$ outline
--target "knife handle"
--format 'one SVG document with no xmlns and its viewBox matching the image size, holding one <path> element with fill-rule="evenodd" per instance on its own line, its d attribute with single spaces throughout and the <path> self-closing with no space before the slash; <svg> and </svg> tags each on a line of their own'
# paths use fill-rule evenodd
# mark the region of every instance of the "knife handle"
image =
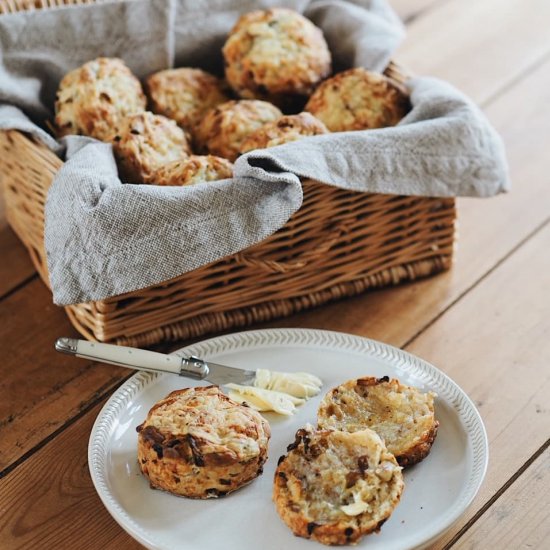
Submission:
<svg viewBox="0 0 550 550">
<path fill-rule="evenodd" d="M 167 372 L 173 373 L 178 375 L 182 373 L 182 358 L 174 355 L 170 355 L 134 348 L 94 342 L 79 339 L 69 338 L 60 338 L 56 341 L 55 349 L 60 352 L 119 366 L 140 370 Z M 197 372 L 197 378 L 201 378 L 201 373 Z"/>
</svg>

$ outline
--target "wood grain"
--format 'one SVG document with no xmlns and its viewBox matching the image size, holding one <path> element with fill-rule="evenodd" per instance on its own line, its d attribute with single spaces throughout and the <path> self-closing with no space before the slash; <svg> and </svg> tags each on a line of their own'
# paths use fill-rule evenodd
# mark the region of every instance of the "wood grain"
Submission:
<svg viewBox="0 0 550 550">
<path fill-rule="evenodd" d="M 0 472 L 62 426 L 67 421 L 118 384 L 129 372 L 125 369 L 93 363 L 84 360 L 62 355 L 54 351 L 54 341 L 61 336 L 77 336 L 61 308 L 52 305 L 49 292 L 39 279 L 35 279 L 20 291 L 16 292 L 0 303 L 0 341 L 4 343 L 4 352 L 0 367 L 0 442 Z"/>
<path fill-rule="evenodd" d="M 114 521 L 103 506 L 92 484 L 88 469 L 87 456 L 88 436 L 99 410 L 97 406 L 37 452 L 28 460 L 8 476 L 0 480 L 0 531 L 2 535 L 1 547 L 5 550 L 26 548 L 93 549 L 111 549 L 128 550 L 142 547 L 128 536 Z"/>
<path fill-rule="evenodd" d="M 490 462 L 486 480 L 473 505 L 452 530 L 435 548 L 441 548 L 523 465 L 549 439 L 550 409 L 547 404 L 550 391 L 550 370 L 547 365 L 550 354 L 550 319 L 547 299 L 550 294 L 550 222 L 473 289 L 466 296 L 407 347 L 408 351 L 420 356 L 436 365 L 457 382 L 475 402 L 485 422 L 490 444 Z"/>
<path fill-rule="evenodd" d="M 515 550 L 521 548 L 530 549 L 550 548 L 550 469 L 550 449 L 547 448 L 521 476 L 493 505 L 480 519 L 452 548 L 469 549 L 483 548 L 489 540 L 494 548 Z"/>
<path fill-rule="evenodd" d="M 548 28 L 550 24 L 550 3 L 544 0 L 450 0 L 437 5 L 423 16 L 411 22 L 407 30 L 408 35 L 395 58 L 415 74 L 437 76 L 450 81 L 480 103 L 485 102 L 539 62 L 550 50 L 548 38 Z"/>
<path fill-rule="evenodd" d="M 0 257 L 2 260 L 0 263 L 0 300 L 7 294 L 34 276 L 36 271 L 32 263 L 26 250 L 17 237 L 9 227 L 0 213 Z"/>
</svg>

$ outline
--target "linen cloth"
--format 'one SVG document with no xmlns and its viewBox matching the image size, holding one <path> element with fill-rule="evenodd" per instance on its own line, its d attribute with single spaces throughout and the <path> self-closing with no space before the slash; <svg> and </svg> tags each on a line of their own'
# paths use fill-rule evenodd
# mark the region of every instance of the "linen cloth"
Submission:
<svg viewBox="0 0 550 550">
<path fill-rule="evenodd" d="M 412 78 L 407 84 L 411 92 L 412 111 L 394 128 L 323 135 L 244 155 L 237 160 L 233 179 L 184 187 L 124 184 L 119 180 L 111 146 L 86 137 L 69 136 L 57 142 L 45 129 L 45 121 L 51 118 L 58 83 L 66 72 L 97 56 L 121 57 L 140 79 L 160 69 L 176 66 L 196 66 L 219 73 L 223 70 L 221 51 L 226 36 L 240 14 L 259 8 L 285 6 L 298 10 L 322 28 L 333 55 L 335 71 L 356 65 L 382 72 L 404 35 L 402 24 L 384 0 L 288 0 L 284 1 L 206 0 L 127 0 L 119 2 L 67 7 L 0 16 L 0 129 L 18 129 L 32 134 L 66 160 L 50 188 L 46 205 L 45 244 L 54 303 L 61 305 L 102 299 L 160 283 L 253 245 L 279 229 L 302 204 L 300 177 L 310 177 L 330 185 L 367 192 L 438 196 L 489 196 L 509 189 L 505 155 L 501 140 L 477 106 L 450 85 L 433 78 Z"/>
</svg>

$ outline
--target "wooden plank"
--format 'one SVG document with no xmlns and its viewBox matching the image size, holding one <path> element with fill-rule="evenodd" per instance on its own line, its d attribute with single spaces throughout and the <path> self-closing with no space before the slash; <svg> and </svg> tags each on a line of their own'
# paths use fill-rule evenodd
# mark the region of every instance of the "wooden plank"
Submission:
<svg viewBox="0 0 550 550">
<path fill-rule="evenodd" d="M 99 410 L 97 406 L 37 452 L 27 461 L 8 476 L 0 480 L 0 531 L 2 535 L 1 547 L 5 550 L 19 548 L 62 548 L 135 550 L 142 547 L 121 529 L 106 511 L 94 489 L 88 470 L 87 457 L 88 436 Z"/>
<path fill-rule="evenodd" d="M 27 281 L 37 273 L 25 248 L 21 243 L 2 217 L 0 212 L 0 257 L 2 260 L 0 263 L 0 300 L 7 294 L 20 285 Z"/>
<path fill-rule="evenodd" d="M 550 449 L 548 449 L 532 464 L 494 504 L 470 530 L 452 548 L 486 548 L 487 541 L 491 540 L 491 546 L 495 548 L 515 550 L 519 548 L 528 548 L 537 549 L 550 548 L 550 474 Z"/>
<path fill-rule="evenodd" d="M 53 305 L 49 292 L 39 279 L 35 279 L 20 291 L 14 293 L 0 303 L 0 341 L 9 347 L 9 353 L 5 353 L 0 364 L 0 439 L 0 472 L 62 426 L 69 419 L 73 417 L 118 384 L 129 372 L 125 369 L 93 363 L 54 352 L 54 341 L 61 336 L 76 336 L 76 332 L 70 325 L 63 310 Z"/>
<path fill-rule="evenodd" d="M 550 354 L 550 317 L 548 313 L 548 301 L 550 294 L 550 222 L 536 234 L 407 347 L 409 351 L 435 364 L 458 383 L 476 403 L 487 428 L 490 448 L 490 460 L 487 477 L 478 496 L 468 511 L 435 548 L 442 548 L 461 527 L 465 525 L 550 437 L 550 409 L 547 404 L 550 391 L 550 370 L 547 365 Z"/>
<path fill-rule="evenodd" d="M 511 193 L 488 199 L 463 198 L 458 201 L 459 213 L 458 246 L 455 265 L 450 272 L 422 281 L 395 288 L 380 290 L 329 305 L 321 309 L 305 312 L 290 318 L 270 323 L 269 326 L 300 326 L 348 331 L 402 346 L 424 326 L 453 303 L 487 272 L 549 218 L 550 190 L 547 175 L 550 171 L 550 159 L 547 154 L 547 145 L 550 141 L 550 111 L 540 108 L 547 100 L 547 90 L 550 85 L 550 61 L 547 61 L 525 79 L 498 98 L 486 109 L 487 114 L 503 138 L 506 145 L 513 187 Z"/>
<path fill-rule="evenodd" d="M 448 80 L 471 96 L 475 100 L 482 103 L 506 86 L 550 51 L 547 32 L 550 24 L 550 3 L 544 0 L 450 0 L 437 5 L 423 16 L 411 22 L 407 30 L 409 35 L 395 57 L 399 62 L 416 74 L 437 76 Z"/>
</svg>

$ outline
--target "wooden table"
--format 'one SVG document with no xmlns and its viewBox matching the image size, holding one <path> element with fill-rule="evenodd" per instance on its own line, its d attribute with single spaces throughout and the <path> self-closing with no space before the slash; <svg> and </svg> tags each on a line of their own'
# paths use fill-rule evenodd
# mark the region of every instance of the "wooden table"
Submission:
<svg viewBox="0 0 550 550">
<path fill-rule="evenodd" d="M 487 200 L 459 199 L 459 243 L 454 268 L 445 274 L 408 285 L 373 292 L 255 328 L 293 326 L 330 329 L 371 337 L 403 348 L 430 361 L 451 376 L 474 400 L 486 424 L 490 442 L 490 462 L 487 477 L 473 505 L 433 548 L 550 548 L 550 33 L 550 2 L 546 0 L 394 0 L 394 6 L 408 25 L 408 37 L 395 59 L 415 73 L 436 75 L 457 85 L 480 104 L 505 141 L 514 187 L 510 194 Z M 53 343 L 59 335 L 76 335 L 62 310 L 52 305 L 50 293 L 38 278 L 24 250 L 0 214 L 0 293 L 2 360 L 0 367 L 0 548 L 54 548 L 127 549 L 140 547 L 111 518 L 94 491 L 87 467 L 87 445 L 91 426 L 102 404 L 129 374 L 125 370 L 59 356 L 53 350 Z"/>
</svg>

